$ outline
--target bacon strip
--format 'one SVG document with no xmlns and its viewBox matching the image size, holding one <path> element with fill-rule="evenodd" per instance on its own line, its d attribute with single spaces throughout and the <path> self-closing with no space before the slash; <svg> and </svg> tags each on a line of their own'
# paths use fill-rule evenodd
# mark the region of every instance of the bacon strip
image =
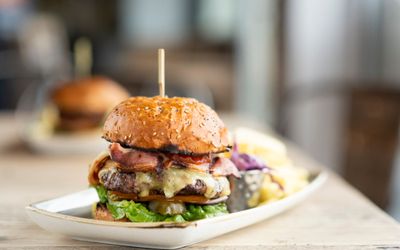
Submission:
<svg viewBox="0 0 400 250">
<path fill-rule="evenodd" d="M 128 172 L 159 172 L 163 169 L 167 169 L 173 166 L 181 166 L 190 170 L 205 173 L 210 173 L 214 176 L 224 176 L 233 175 L 239 178 L 240 174 L 236 167 L 229 159 L 225 158 L 217 157 L 215 161 L 211 162 L 211 157 L 207 155 L 201 158 L 199 157 L 195 157 L 165 154 L 159 153 L 144 152 L 139 150 L 123 148 L 119 143 L 112 143 L 109 148 L 111 159 L 119 164 L 119 168 L 123 171 Z"/>
<path fill-rule="evenodd" d="M 210 167 L 210 171 L 213 176 L 227 176 L 232 175 L 238 178 L 240 178 L 240 174 L 237 168 L 231 160 L 227 158 L 218 157 L 214 164 Z"/>
<path fill-rule="evenodd" d="M 211 159 L 210 155 L 198 156 L 179 155 L 177 154 L 169 154 L 166 156 L 174 161 L 179 162 L 186 164 L 193 164 L 198 165 L 202 164 L 211 163 Z"/>
<path fill-rule="evenodd" d="M 171 167 L 182 166 L 180 167 L 185 168 L 194 171 L 204 173 L 208 173 L 209 171 L 209 169 L 210 163 L 196 164 L 192 164 L 174 161 L 172 160 L 165 160 L 164 163 L 163 167 L 164 169 L 168 169 Z"/>
<path fill-rule="evenodd" d="M 125 171 L 138 172 L 143 172 L 156 171 L 160 163 L 161 159 L 159 159 L 158 155 L 154 153 L 145 152 L 137 150 L 131 149 L 127 149 L 123 148 L 120 144 L 116 143 L 112 143 L 109 148 L 110 152 L 111 159 L 116 162 L 120 164 L 120 168 Z"/>
</svg>

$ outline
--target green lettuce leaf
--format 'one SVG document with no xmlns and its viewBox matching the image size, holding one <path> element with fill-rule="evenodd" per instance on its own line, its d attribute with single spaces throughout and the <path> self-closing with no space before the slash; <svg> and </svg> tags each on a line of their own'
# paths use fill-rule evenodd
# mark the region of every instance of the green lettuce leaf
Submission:
<svg viewBox="0 0 400 250">
<path fill-rule="evenodd" d="M 230 213 L 228 211 L 225 203 L 217 203 L 219 204 L 211 205 L 198 205 L 192 204 L 186 205 L 186 211 L 182 215 L 185 220 L 190 221 L 214 217 Z"/>
<path fill-rule="evenodd" d="M 134 222 L 157 222 L 161 221 L 176 222 L 181 222 L 190 221 L 213 217 L 225 214 L 229 213 L 228 212 L 226 205 L 223 203 L 212 205 L 197 205 L 191 204 L 186 206 L 186 210 L 183 214 L 179 215 L 162 215 L 158 213 L 152 211 L 148 209 L 146 205 L 132 201 L 122 200 L 124 201 L 111 202 L 110 200 L 107 204 L 107 207 L 115 219 L 121 219 L 125 217 Z"/>
<path fill-rule="evenodd" d="M 130 204 L 125 211 L 126 215 L 126 216 L 130 221 L 137 222 L 150 222 L 163 221 L 163 216 L 157 213 L 151 211 L 147 209 L 144 205 L 140 203 L 136 203 L 132 201 L 131 200 Z"/>
<path fill-rule="evenodd" d="M 220 203 L 213 205 L 202 205 L 190 204 L 186 205 L 186 210 L 183 214 L 175 215 L 163 215 L 149 210 L 145 203 L 137 203 L 133 201 L 124 200 L 120 201 L 113 201 L 109 199 L 108 200 L 107 191 L 104 186 L 99 185 L 95 187 L 101 203 L 106 203 L 107 208 L 115 219 L 119 219 L 126 218 L 133 222 L 158 222 L 162 221 L 175 222 L 180 222 L 191 221 L 223 215 L 229 213 L 225 203 Z"/>
<path fill-rule="evenodd" d="M 174 215 L 172 216 L 167 216 L 164 220 L 164 221 L 169 222 L 184 222 L 186 221 L 183 217 L 182 215 Z"/>
<path fill-rule="evenodd" d="M 126 216 L 124 208 L 121 207 L 115 204 L 111 203 L 106 203 L 107 208 L 115 219 L 121 219 L 125 217 Z"/>
<path fill-rule="evenodd" d="M 99 197 L 101 203 L 106 203 L 108 201 L 107 192 L 106 188 L 104 186 L 100 185 L 94 187 L 96 190 Z"/>
</svg>

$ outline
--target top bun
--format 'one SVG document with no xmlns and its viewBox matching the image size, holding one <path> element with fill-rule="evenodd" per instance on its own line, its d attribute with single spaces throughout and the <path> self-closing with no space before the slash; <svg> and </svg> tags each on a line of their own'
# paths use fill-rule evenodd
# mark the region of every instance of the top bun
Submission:
<svg viewBox="0 0 400 250">
<path fill-rule="evenodd" d="M 208 106 L 191 98 L 175 97 L 171 98 L 157 96 L 153 97 L 132 97 L 122 102 L 113 109 L 108 116 L 105 122 L 103 130 L 103 138 L 111 142 L 119 142 L 122 146 L 144 150 L 191 155 L 198 155 L 222 152 L 229 150 L 227 130 L 215 111 Z"/>
<path fill-rule="evenodd" d="M 71 113 L 104 113 L 108 111 L 121 101 L 129 97 L 129 93 L 117 83 L 110 79 L 102 76 L 95 76 L 91 77 L 80 79 L 66 83 L 54 90 L 51 97 L 53 102 L 61 111 Z"/>
</svg>

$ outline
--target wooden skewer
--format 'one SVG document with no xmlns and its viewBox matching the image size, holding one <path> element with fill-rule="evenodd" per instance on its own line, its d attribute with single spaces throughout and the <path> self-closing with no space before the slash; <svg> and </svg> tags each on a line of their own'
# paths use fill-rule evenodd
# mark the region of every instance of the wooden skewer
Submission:
<svg viewBox="0 0 400 250">
<path fill-rule="evenodd" d="M 160 48 L 162 49 L 158 49 L 158 78 L 159 90 L 159 94 L 161 97 L 165 97 L 165 53 L 164 49 Z"/>
</svg>

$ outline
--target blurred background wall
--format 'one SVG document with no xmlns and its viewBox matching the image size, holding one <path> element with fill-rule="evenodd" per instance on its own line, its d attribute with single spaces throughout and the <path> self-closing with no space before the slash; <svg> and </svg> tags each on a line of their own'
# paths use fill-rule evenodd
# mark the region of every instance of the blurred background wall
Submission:
<svg viewBox="0 0 400 250">
<path fill-rule="evenodd" d="M 376 203 L 400 220 L 400 175 L 398 137 L 400 101 L 400 0 L 331 0 L 327 1 L 309 0 L 205 0 L 201 1 L 189 0 L 121 0 L 117 1 L 97 0 L 76 1 L 68 0 L 51 1 L 47 0 L 0 0 L 0 110 L 15 110 L 20 95 L 31 83 L 52 83 L 74 77 L 74 44 L 79 37 L 86 37 L 91 41 L 93 52 L 93 74 L 107 75 L 121 83 L 135 95 L 157 95 L 156 48 L 163 47 L 167 49 L 167 92 L 170 96 L 181 95 L 196 97 L 221 112 L 238 114 L 245 119 L 269 126 L 294 141 L 315 158 L 342 175 Z"/>
</svg>

